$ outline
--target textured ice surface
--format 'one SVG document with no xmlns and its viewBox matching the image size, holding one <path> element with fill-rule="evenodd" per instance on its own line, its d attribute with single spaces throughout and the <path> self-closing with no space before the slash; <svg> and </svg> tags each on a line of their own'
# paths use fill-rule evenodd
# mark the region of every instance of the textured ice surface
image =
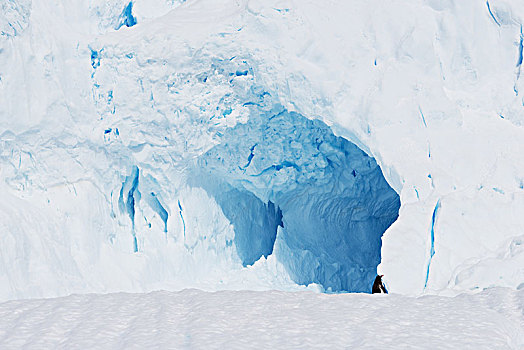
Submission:
<svg viewBox="0 0 524 350">
<path fill-rule="evenodd" d="M 389 291 L 409 294 L 478 291 L 493 285 L 516 288 L 524 282 L 524 251 L 522 241 L 524 224 L 523 83 L 521 79 L 523 4 L 517 1 L 427 1 L 353 2 L 202 0 L 198 1 L 134 0 L 130 11 L 137 24 L 117 28 L 130 1 L 0 1 L 0 223 L 0 283 L 0 299 L 62 295 L 74 292 L 145 291 L 161 288 L 197 287 L 212 290 L 227 288 L 298 288 L 296 281 L 324 283 L 336 289 L 347 283 L 366 283 L 340 279 L 357 261 L 338 266 L 322 254 L 322 247 L 312 242 L 295 242 L 297 222 L 304 212 L 316 214 L 344 203 L 346 181 L 338 181 L 337 198 L 324 199 L 326 187 L 301 182 L 301 174 L 320 181 L 325 164 L 317 163 L 304 142 L 299 148 L 312 168 L 301 172 L 274 152 L 259 153 L 258 136 L 239 143 L 227 166 L 237 167 L 233 174 L 217 166 L 206 169 L 217 173 L 216 181 L 240 201 L 267 218 L 258 224 L 249 219 L 239 224 L 252 234 L 270 229 L 252 248 L 236 236 L 234 220 L 215 189 L 191 183 L 205 176 L 194 171 L 197 164 L 217 150 L 227 151 L 222 141 L 249 125 L 267 125 L 251 117 L 281 105 L 285 123 L 300 115 L 313 126 L 324 125 L 374 158 L 402 202 L 397 221 L 383 234 L 381 251 L 369 246 L 370 257 L 384 275 Z M 298 195 L 297 184 L 319 192 L 300 210 L 306 195 Z M 346 259 L 351 241 L 344 238 L 335 254 Z M 277 259 L 310 246 L 316 249 L 288 260 Z M 293 206 L 278 186 L 287 187 L 298 205 Z M 330 218 L 321 234 L 339 231 Z M 310 236 L 319 222 L 301 221 Z M 244 181 L 246 177 L 268 168 L 256 181 Z M 319 268 L 309 275 L 303 274 L 306 262 Z M 138 186 L 132 191 L 134 169 L 138 169 Z M 293 159 L 294 144 L 285 144 Z M 276 229 L 273 253 L 268 255 Z"/>
<path fill-rule="evenodd" d="M 264 111 L 258 103 L 251 108 L 249 120 L 230 129 L 223 136 L 220 143 L 198 159 L 197 169 L 207 174 L 193 181 L 197 184 L 203 180 L 203 187 L 216 198 L 223 209 L 226 204 L 225 216 L 236 215 L 247 222 L 243 225 L 236 219 L 229 219 L 235 227 L 235 243 L 240 255 L 246 255 L 246 251 L 259 253 L 255 257 L 243 258 L 244 263 L 250 264 L 272 251 L 276 236 L 276 257 L 286 267 L 294 281 L 301 284 L 317 283 L 333 291 L 356 291 L 369 292 L 380 260 L 381 235 L 397 217 L 400 204 L 398 195 L 389 187 L 375 161 L 347 140 L 335 136 L 322 121 L 310 120 L 295 112 L 289 112 L 279 105 Z M 250 192 L 258 198 L 258 205 L 245 204 Z M 257 237 L 263 237 L 266 243 L 261 248 Z M 226 191 L 223 186 L 231 186 L 240 190 Z"/>
</svg>

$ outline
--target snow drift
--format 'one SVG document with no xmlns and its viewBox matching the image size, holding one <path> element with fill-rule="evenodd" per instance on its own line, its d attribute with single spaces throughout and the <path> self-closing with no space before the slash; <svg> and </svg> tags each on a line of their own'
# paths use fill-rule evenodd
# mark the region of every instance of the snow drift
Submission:
<svg viewBox="0 0 524 350">
<path fill-rule="evenodd" d="M 18 0 L 0 3 L 0 167 L 1 299 L 64 295 L 75 292 L 140 291 L 194 287 L 210 290 L 227 288 L 276 289 L 366 290 L 376 270 L 384 274 L 390 291 L 409 294 L 473 291 L 492 286 L 522 288 L 524 281 L 524 208 L 523 107 L 521 71 L 524 6 L 508 1 L 412 1 L 316 3 L 312 1 L 167 1 L 159 0 L 68 2 Z"/>
</svg>

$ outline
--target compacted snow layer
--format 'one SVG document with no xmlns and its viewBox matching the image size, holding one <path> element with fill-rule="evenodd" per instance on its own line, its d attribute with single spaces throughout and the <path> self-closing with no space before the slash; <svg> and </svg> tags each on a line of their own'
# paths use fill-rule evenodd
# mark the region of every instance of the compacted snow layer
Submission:
<svg viewBox="0 0 524 350">
<path fill-rule="evenodd" d="M 486 290 L 474 295 L 461 295 L 454 297 L 425 296 L 416 298 L 397 295 L 346 294 L 330 295 L 304 292 L 298 293 L 271 291 L 261 292 L 241 291 L 205 292 L 197 290 L 184 290 L 180 292 L 154 292 L 147 294 L 74 295 L 61 298 L 11 301 L 0 304 L 0 348 L 5 349 L 23 348 L 28 349 L 131 349 L 135 348 L 154 349 L 226 349 L 266 348 L 289 349 L 320 348 L 379 349 L 521 349 L 524 344 L 524 292 L 499 288 Z"/>
</svg>

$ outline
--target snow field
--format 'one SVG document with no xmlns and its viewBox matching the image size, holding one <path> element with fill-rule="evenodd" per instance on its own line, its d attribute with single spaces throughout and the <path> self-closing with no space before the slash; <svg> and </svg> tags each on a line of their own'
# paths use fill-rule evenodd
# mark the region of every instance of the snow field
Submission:
<svg viewBox="0 0 524 350">
<path fill-rule="evenodd" d="M 387 295 L 350 294 L 329 295 L 306 292 L 293 293 L 274 291 L 257 292 L 251 291 L 237 291 L 207 292 L 192 289 L 175 292 L 162 291 L 144 294 L 72 295 L 60 298 L 11 301 L 0 304 L 0 348 L 5 349 L 197 349 L 249 349 L 253 348 L 300 349 L 309 348 L 368 349 L 521 349 L 524 345 L 524 291 L 514 291 L 502 288 L 493 288 L 474 295 L 463 294 L 455 297 L 425 296 L 417 298 L 391 294 Z"/>
</svg>

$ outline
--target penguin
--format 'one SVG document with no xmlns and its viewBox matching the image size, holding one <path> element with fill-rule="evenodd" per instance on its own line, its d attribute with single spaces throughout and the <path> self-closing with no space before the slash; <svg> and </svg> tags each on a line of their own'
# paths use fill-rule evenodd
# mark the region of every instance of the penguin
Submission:
<svg viewBox="0 0 524 350">
<path fill-rule="evenodd" d="M 372 294 L 379 293 L 381 293 L 388 294 L 388 293 L 382 281 L 382 279 L 383 275 L 377 275 L 374 281 L 372 288 Z"/>
</svg>

